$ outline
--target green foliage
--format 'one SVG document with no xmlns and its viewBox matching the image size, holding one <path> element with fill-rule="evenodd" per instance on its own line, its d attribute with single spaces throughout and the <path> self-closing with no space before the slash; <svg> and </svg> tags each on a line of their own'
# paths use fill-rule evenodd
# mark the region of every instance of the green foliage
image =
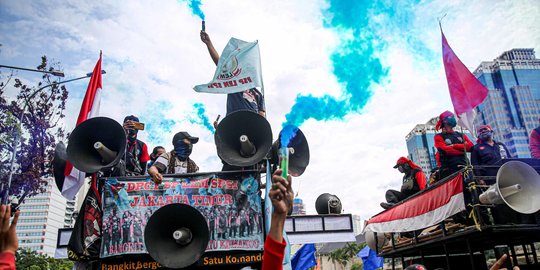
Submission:
<svg viewBox="0 0 540 270">
<path fill-rule="evenodd" d="M 43 270 L 71 270 L 73 266 L 73 262 L 69 260 L 65 259 L 54 259 L 54 258 L 39 254 L 35 251 L 30 250 L 26 249 L 20 249 L 16 255 L 16 269 Z"/>
<path fill-rule="evenodd" d="M 362 270 L 363 268 L 363 264 L 359 262 L 356 262 L 352 264 L 350 269 L 353 270 Z"/>
<path fill-rule="evenodd" d="M 333 251 L 329 254 L 330 260 L 334 263 L 338 262 L 337 263 L 345 267 L 350 260 L 356 256 L 361 249 L 365 247 L 366 244 L 359 244 L 355 242 L 349 242 L 351 243 L 347 243 L 344 247 L 337 249 Z"/>
</svg>

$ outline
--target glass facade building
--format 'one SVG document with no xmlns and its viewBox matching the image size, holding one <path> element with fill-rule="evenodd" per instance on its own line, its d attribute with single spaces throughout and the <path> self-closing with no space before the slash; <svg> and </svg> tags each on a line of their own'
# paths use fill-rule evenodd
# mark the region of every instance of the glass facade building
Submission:
<svg viewBox="0 0 540 270">
<path fill-rule="evenodd" d="M 297 197 L 293 199 L 293 206 L 292 215 L 306 215 L 305 206 L 302 199 Z"/>
<path fill-rule="evenodd" d="M 494 139 L 503 143 L 507 146 L 513 157 L 520 158 L 531 158 L 529 146 L 529 136 L 533 129 L 539 125 L 540 109 L 540 59 L 536 59 L 534 49 L 513 49 L 503 53 L 492 61 L 482 62 L 473 73 L 488 89 L 489 94 L 485 101 L 477 108 L 477 116 L 474 123 L 476 127 L 487 124 L 494 129 Z"/>
</svg>

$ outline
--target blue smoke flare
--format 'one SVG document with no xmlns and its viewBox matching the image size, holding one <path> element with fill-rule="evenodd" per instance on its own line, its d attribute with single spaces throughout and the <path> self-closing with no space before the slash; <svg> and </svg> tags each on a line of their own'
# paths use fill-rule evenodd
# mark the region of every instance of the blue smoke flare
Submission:
<svg viewBox="0 0 540 270">
<path fill-rule="evenodd" d="M 429 57 L 425 45 L 413 34 L 406 32 L 412 28 L 414 13 L 412 9 L 415 3 L 402 2 L 366 1 L 348 1 L 330 0 L 328 8 L 322 11 L 325 19 L 324 27 L 331 29 L 337 33 L 340 41 L 330 56 L 333 72 L 338 82 L 341 86 L 341 94 L 336 97 L 328 95 L 317 97 L 310 95 L 298 95 L 290 111 L 286 116 L 286 120 L 283 126 L 290 125 L 300 126 L 307 120 L 312 118 L 319 121 L 336 120 L 341 120 L 350 113 L 360 113 L 373 95 L 372 86 L 384 82 L 388 74 L 389 69 L 383 65 L 379 55 L 388 46 L 383 35 L 390 35 L 417 49 L 416 53 L 422 57 Z"/>
<path fill-rule="evenodd" d="M 168 101 L 160 101 L 156 104 L 148 107 L 148 108 L 144 113 L 140 115 L 140 119 L 145 123 L 145 128 L 144 132 L 146 133 L 149 147 L 150 150 L 155 146 L 159 145 L 163 146 L 167 148 L 171 145 L 169 140 L 174 133 L 173 128 L 176 124 L 178 122 L 172 119 L 168 119 L 168 116 L 164 113 L 170 112 L 173 108 L 172 104 Z"/>
<path fill-rule="evenodd" d="M 289 147 L 289 142 L 295 137 L 297 132 L 299 131 L 298 127 L 291 125 L 287 125 L 281 130 L 280 135 L 280 145 L 282 148 L 285 147 Z"/>
<path fill-rule="evenodd" d="M 190 118 L 189 120 L 192 124 L 196 124 L 201 125 L 208 129 L 211 133 L 212 133 L 216 132 L 208 117 L 206 114 L 206 109 L 203 103 L 194 103 L 193 106 L 196 112 L 197 118 Z"/>
<path fill-rule="evenodd" d="M 199 0 L 179 0 L 179 2 L 187 2 L 189 7 L 194 15 L 197 15 L 201 20 L 205 20 L 205 16 L 204 13 L 201 8 L 202 4 L 203 3 Z"/>
</svg>

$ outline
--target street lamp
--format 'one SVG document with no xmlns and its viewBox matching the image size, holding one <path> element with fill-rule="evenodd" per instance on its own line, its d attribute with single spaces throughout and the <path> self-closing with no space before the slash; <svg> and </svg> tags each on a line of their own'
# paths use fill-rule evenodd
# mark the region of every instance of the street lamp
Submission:
<svg viewBox="0 0 540 270">
<path fill-rule="evenodd" d="M 19 67 L 3 65 L 0 65 L 0 68 L 5 67 L 3 68 L 8 68 L 22 70 L 36 72 L 52 74 L 52 75 L 60 77 L 64 77 L 64 73 L 62 71 L 56 70 L 49 71 L 33 69 Z"/>
<path fill-rule="evenodd" d="M 17 125 L 22 125 L 22 120 L 26 109 L 28 104 L 28 101 L 32 99 L 33 97 L 44 89 L 56 85 L 65 84 L 65 83 L 83 79 L 87 78 L 92 76 L 92 71 L 84 76 L 64 81 L 53 83 L 39 88 L 26 99 L 25 105 L 22 110 L 18 119 Z M 15 139 L 13 143 L 10 170 L 8 178 L 7 190 L 6 191 L 5 198 L 0 201 L 6 202 L 9 197 L 9 192 L 13 175 L 14 173 L 15 162 L 17 151 L 17 147 L 19 143 L 20 139 L 20 133 L 17 131 Z M 101 74 L 106 74 L 106 70 L 101 70 Z M 0 67 L 5 67 L 3 66 L 0 65 Z M 62 75 L 63 77 L 63 72 Z"/>
</svg>

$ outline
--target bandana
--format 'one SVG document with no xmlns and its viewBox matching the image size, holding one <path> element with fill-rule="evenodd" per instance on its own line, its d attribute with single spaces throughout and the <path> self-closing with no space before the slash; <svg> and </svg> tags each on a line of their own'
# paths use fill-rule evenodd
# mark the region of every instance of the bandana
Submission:
<svg viewBox="0 0 540 270">
<path fill-rule="evenodd" d="M 436 125 L 436 130 L 438 130 L 442 128 L 443 126 L 443 121 L 444 119 L 454 115 L 453 113 L 449 111 L 444 111 L 446 112 L 441 113 L 439 117 L 439 119 Z"/>
</svg>

